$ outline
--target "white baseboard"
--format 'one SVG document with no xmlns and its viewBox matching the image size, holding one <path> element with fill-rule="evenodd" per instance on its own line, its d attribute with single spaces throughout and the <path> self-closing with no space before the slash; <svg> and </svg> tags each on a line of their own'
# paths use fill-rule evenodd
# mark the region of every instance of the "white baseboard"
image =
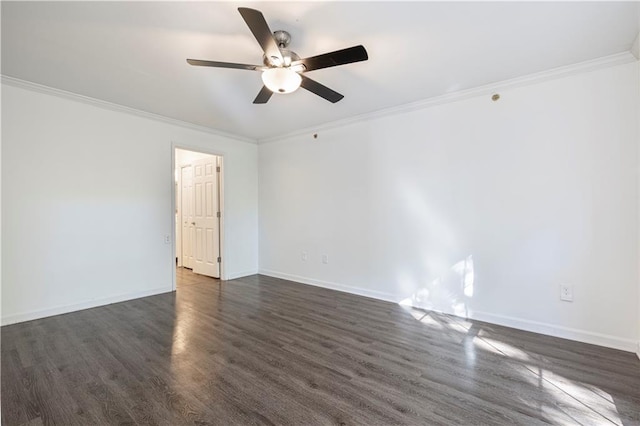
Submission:
<svg viewBox="0 0 640 426">
<path fill-rule="evenodd" d="M 636 352 L 640 359 L 640 344 L 634 340 L 628 339 L 582 330 L 519 318 L 484 312 L 474 311 L 469 313 L 469 319 L 476 320 L 517 329 L 596 345 L 631 352 Z M 356 287 L 299 276 L 276 271 L 261 269 L 259 273 L 265 275 L 301 283 L 373 298 L 398 304 L 399 298 L 393 294 L 369 290 Z M 442 312 L 449 315 L 456 315 L 450 312 Z"/>
<path fill-rule="evenodd" d="M 225 280 L 231 280 L 248 276 L 255 275 L 259 273 L 258 270 L 249 270 L 245 271 L 232 273 L 227 274 Z"/>
<path fill-rule="evenodd" d="M 343 292 L 354 294 L 395 303 L 397 303 L 397 299 L 393 294 L 382 292 L 350 286 L 340 284 L 326 281 L 318 280 L 300 276 L 270 270 L 260 269 L 259 274 L 301 283 L 321 287 Z"/>
<path fill-rule="evenodd" d="M 125 301 L 155 295 L 170 292 L 172 292 L 171 285 L 158 288 L 137 292 L 117 295 L 105 298 L 91 300 L 74 304 L 61 306 L 11 315 L 3 316 L 0 323 L 3 326 L 28 321 L 69 313 L 77 311 Z"/>
<path fill-rule="evenodd" d="M 566 339 L 625 351 L 633 353 L 636 350 L 637 342 L 633 340 L 577 329 L 513 317 L 475 311 L 470 316 L 471 319 L 477 320 L 508 327 Z"/>
</svg>

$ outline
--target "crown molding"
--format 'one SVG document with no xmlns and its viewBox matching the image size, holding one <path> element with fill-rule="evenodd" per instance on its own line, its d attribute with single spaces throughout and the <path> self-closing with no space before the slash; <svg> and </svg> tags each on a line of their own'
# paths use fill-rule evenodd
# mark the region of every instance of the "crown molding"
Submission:
<svg viewBox="0 0 640 426">
<path fill-rule="evenodd" d="M 609 67 L 630 63 L 636 61 L 635 56 L 629 51 L 624 52 L 574 64 L 560 67 L 519 77 L 442 95 L 418 101 L 330 122 L 263 139 L 258 139 L 259 144 L 273 143 L 294 137 L 345 126 L 356 123 L 394 115 L 402 114 L 435 106 L 493 93 L 497 91 L 535 84 L 550 80 L 556 79 Z"/>
<path fill-rule="evenodd" d="M 499 90 L 511 89 L 608 67 L 630 63 L 637 60 L 632 51 L 624 52 L 528 75 L 451 93 L 355 116 L 297 130 L 263 139 L 253 139 L 229 133 L 209 127 L 183 121 L 94 98 L 74 93 L 5 75 L 0 76 L 3 84 L 77 101 L 105 109 L 128 114 L 198 131 L 253 144 L 266 144 L 306 134 L 345 126 L 356 123 L 384 117 L 406 113 L 474 97 L 486 95 Z"/>
<path fill-rule="evenodd" d="M 247 143 L 256 144 L 257 140 L 240 136 L 204 126 L 172 118 L 141 110 L 106 101 L 51 87 L 9 76 L 2 74 L 1 79 L 2 84 L 50 95 L 75 101 L 87 104 L 112 111 L 119 112 L 189 129 L 236 140 Z"/>
</svg>

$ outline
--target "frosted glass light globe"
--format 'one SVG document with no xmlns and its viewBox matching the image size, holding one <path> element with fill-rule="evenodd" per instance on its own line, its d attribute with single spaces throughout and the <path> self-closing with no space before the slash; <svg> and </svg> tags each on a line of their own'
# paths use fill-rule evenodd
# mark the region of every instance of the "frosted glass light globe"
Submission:
<svg viewBox="0 0 640 426">
<path fill-rule="evenodd" d="M 262 73 L 262 79 L 266 87 L 274 93 L 290 93 L 299 88 L 302 80 L 301 76 L 296 72 L 288 68 L 269 68 Z"/>
</svg>

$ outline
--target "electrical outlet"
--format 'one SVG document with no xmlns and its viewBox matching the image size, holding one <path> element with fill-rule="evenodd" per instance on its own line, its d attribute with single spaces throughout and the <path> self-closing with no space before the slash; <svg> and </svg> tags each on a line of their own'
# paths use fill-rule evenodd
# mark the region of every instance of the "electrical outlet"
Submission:
<svg viewBox="0 0 640 426">
<path fill-rule="evenodd" d="M 307 261 L 308 257 L 308 253 L 306 251 L 302 251 L 301 254 L 301 260 L 303 261 Z"/>
<path fill-rule="evenodd" d="M 322 257 L 322 262 L 323 264 L 327 264 L 329 263 L 329 259 L 327 254 L 323 254 Z"/>
<path fill-rule="evenodd" d="M 167 244 L 171 244 L 171 236 L 169 235 L 165 235 L 164 239 L 164 243 Z"/>
<path fill-rule="evenodd" d="M 564 301 L 572 302 L 573 300 L 573 288 L 571 285 L 565 284 L 561 284 L 560 287 L 560 299 Z"/>
</svg>

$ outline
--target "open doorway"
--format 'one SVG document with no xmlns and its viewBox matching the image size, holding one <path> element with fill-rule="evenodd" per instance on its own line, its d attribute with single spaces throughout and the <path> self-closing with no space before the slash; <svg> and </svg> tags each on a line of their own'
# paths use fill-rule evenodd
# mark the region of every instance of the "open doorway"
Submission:
<svg viewBox="0 0 640 426">
<path fill-rule="evenodd" d="M 174 155 L 175 195 L 175 258 L 176 270 L 175 289 L 188 285 L 218 282 L 222 275 L 222 160 L 221 156 L 179 148 L 175 148 Z"/>
</svg>

